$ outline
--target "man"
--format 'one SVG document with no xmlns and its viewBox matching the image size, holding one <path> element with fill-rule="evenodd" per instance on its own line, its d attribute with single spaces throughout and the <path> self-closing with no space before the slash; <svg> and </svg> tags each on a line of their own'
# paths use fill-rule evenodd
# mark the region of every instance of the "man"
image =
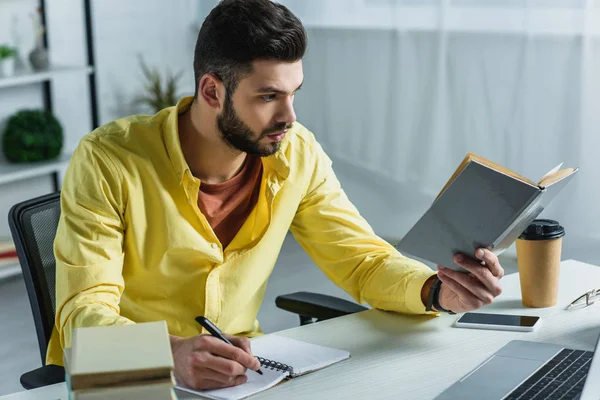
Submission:
<svg viewBox="0 0 600 400">
<path fill-rule="evenodd" d="M 168 321 L 177 379 L 192 388 L 203 389 L 237 385 L 246 381 L 246 369 L 259 369 L 246 338 L 261 334 L 256 318 L 270 275 L 287 232 L 291 232 L 325 274 L 359 301 L 380 309 L 409 313 L 450 310 L 460 312 L 477 309 L 499 295 L 503 270 L 494 254 L 483 249 L 478 260 L 456 259 L 470 274 L 440 268 L 437 275 L 424 265 L 403 256 L 374 233 L 343 193 L 329 160 L 311 133 L 296 121 L 292 100 L 303 83 L 302 60 L 306 47 L 306 34 L 300 21 L 285 7 L 266 0 L 224 0 L 212 10 L 200 29 L 194 59 L 196 94 L 153 116 L 134 116 L 109 123 L 86 136 L 76 149 L 65 177 L 61 200 L 62 213 L 55 244 L 57 292 L 56 321 L 46 361 L 62 365 L 62 349 L 70 346 L 73 328 L 164 320 Z M 230 336 L 231 346 L 203 333 L 194 317 L 204 315 Z"/>
</svg>

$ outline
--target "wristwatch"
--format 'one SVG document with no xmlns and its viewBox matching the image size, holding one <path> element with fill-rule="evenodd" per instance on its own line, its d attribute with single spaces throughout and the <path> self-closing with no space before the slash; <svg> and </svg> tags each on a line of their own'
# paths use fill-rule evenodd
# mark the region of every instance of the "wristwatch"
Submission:
<svg viewBox="0 0 600 400">
<path fill-rule="evenodd" d="M 455 314 L 453 311 L 444 309 L 439 302 L 439 295 L 442 283 L 442 281 L 436 276 L 432 285 L 429 290 L 427 303 L 426 307 L 426 311 L 435 311 L 444 312 L 450 314 Z"/>
</svg>

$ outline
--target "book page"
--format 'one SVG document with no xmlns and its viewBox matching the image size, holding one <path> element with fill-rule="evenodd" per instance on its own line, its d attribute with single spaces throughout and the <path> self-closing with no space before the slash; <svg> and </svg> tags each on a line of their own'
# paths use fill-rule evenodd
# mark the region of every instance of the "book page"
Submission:
<svg viewBox="0 0 600 400">
<path fill-rule="evenodd" d="M 552 171 L 543 177 L 538 184 L 538 187 L 545 188 L 559 181 L 577 171 L 571 167 L 566 169 L 560 170 L 553 172 Z"/>
<path fill-rule="evenodd" d="M 540 180 L 541 181 L 550 175 L 554 174 L 555 173 L 560 170 L 560 169 L 564 163 L 561 162 L 560 164 L 555 167 L 543 176 Z"/>
<path fill-rule="evenodd" d="M 255 339 L 251 341 L 252 350 L 254 354 L 267 359 L 274 360 L 293 367 L 295 376 L 319 369 L 346 359 L 350 357 L 350 352 L 329 347 L 321 346 L 277 335 L 267 335 Z"/>
<path fill-rule="evenodd" d="M 137 385 L 102 388 L 96 388 L 88 390 L 79 390 L 74 393 L 73 400 L 104 400 L 115 399 L 138 400 L 170 400 L 174 398 L 173 381 L 167 381 L 158 383 L 144 383 Z"/>
<path fill-rule="evenodd" d="M 521 181 L 529 184 L 533 186 L 537 186 L 534 182 L 506 168 L 483 157 L 477 155 L 473 153 L 469 152 L 455 171 L 451 177 L 447 182 L 438 195 L 437 198 L 443 193 L 470 162 L 474 161 Z"/>
</svg>

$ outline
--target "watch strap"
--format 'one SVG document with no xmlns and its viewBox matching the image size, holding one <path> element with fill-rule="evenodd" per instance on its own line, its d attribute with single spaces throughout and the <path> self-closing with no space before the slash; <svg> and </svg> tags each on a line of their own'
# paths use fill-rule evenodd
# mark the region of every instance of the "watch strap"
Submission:
<svg viewBox="0 0 600 400">
<path fill-rule="evenodd" d="M 436 276 L 433 281 L 429 289 L 428 294 L 426 307 L 426 311 L 430 312 L 431 311 L 436 311 L 433 309 L 434 305 L 434 297 L 436 290 L 436 285 L 438 285 L 438 277 Z"/>
<path fill-rule="evenodd" d="M 427 305 L 426 310 L 429 311 L 437 311 L 447 313 L 452 315 L 455 314 L 453 311 L 444 309 L 439 302 L 439 296 L 441 288 L 442 281 L 436 276 L 432 285 L 429 292 Z"/>
</svg>

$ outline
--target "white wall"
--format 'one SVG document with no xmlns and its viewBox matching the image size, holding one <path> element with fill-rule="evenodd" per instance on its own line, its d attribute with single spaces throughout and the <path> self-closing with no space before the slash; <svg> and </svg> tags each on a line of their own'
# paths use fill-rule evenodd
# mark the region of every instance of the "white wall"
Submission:
<svg viewBox="0 0 600 400">
<path fill-rule="evenodd" d="M 134 113 L 150 111 L 133 103 L 134 98 L 141 94 L 143 83 L 143 78 L 137 58 L 138 54 L 142 55 L 149 66 L 159 68 L 164 74 L 167 70 L 183 72 L 180 82 L 180 95 L 189 95 L 194 93 L 194 82 L 192 65 L 194 47 L 197 35 L 193 23 L 198 17 L 198 12 L 193 0 L 176 0 L 167 2 L 162 0 L 94 0 L 94 30 L 98 76 L 100 115 L 100 122 L 104 123 Z"/>
<path fill-rule="evenodd" d="M 51 61 L 59 65 L 67 65 L 84 66 L 88 64 L 85 28 L 83 0 L 46 0 L 47 12 L 48 37 Z M 53 111 L 63 125 L 65 132 L 64 153 L 71 153 L 83 135 L 91 130 L 91 107 L 90 103 L 89 78 L 86 73 L 69 73 L 56 78 L 52 82 L 52 91 Z"/>
<path fill-rule="evenodd" d="M 436 31 L 441 28 L 451 31 L 473 32 L 520 33 L 524 31 L 534 34 L 545 33 L 557 34 L 578 33 L 588 30 L 597 34 L 600 33 L 600 3 L 596 0 L 277 0 L 289 8 L 302 20 L 305 27 L 357 29 L 394 29 L 424 31 Z M 582 12 L 587 8 L 594 11 L 586 15 Z"/>
</svg>

